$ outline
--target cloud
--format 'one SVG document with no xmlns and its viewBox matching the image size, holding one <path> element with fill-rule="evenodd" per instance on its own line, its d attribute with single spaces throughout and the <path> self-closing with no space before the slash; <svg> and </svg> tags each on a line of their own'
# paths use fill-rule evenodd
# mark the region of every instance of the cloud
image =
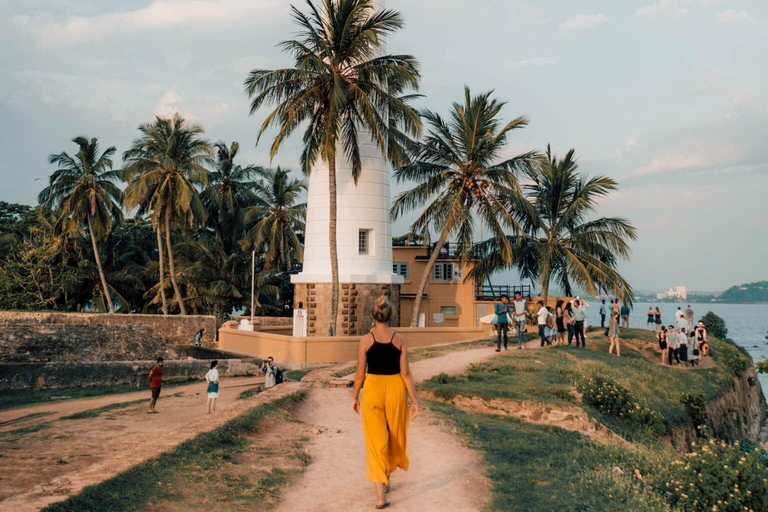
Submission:
<svg viewBox="0 0 768 512">
<path fill-rule="evenodd" d="M 279 0 L 155 0 L 146 7 L 135 10 L 102 14 L 88 17 L 84 16 L 70 17 L 63 21 L 55 21 L 53 14 L 38 11 L 31 15 L 19 15 L 12 18 L 17 25 L 27 29 L 39 39 L 41 45 L 51 47 L 90 42 L 115 37 L 119 34 L 157 31 L 183 27 L 187 29 L 196 28 L 215 28 L 241 26 L 253 23 L 254 19 L 285 12 L 285 5 Z"/>
<path fill-rule="evenodd" d="M 721 23 L 734 24 L 749 23 L 755 20 L 746 10 L 738 10 L 730 8 L 721 12 L 716 15 L 716 20 Z"/>
<path fill-rule="evenodd" d="M 722 68 L 717 68 L 707 76 L 703 82 L 694 86 L 689 89 L 689 93 L 692 95 L 703 95 L 722 91 L 722 78 L 726 75 L 726 71 Z"/>
<path fill-rule="evenodd" d="M 546 23 L 551 22 L 551 17 L 545 9 L 537 5 L 517 0 L 509 0 L 506 4 L 509 16 L 509 18 L 515 21 L 527 23 Z"/>
<path fill-rule="evenodd" d="M 597 14 L 580 14 L 558 25 L 558 31 L 562 33 L 566 33 L 591 28 L 609 21 L 608 17 L 599 13 Z"/>
<path fill-rule="evenodd" d="M 557 59 L 553 57 L 535 57 L 527 59 L 510 63 L 509 65 L 516 68 L 523 67 L 531 66 L 538 67 L 555 65 L 557 63 Z"/>
<path fill-rule="evenodd" d="M 737 170 L 751 170 L 754 166 L 743 161 L 744 149 L 735 145 L 693 147 L 655 157 L 647 164 L 630 173 L 628 177 L 636 177 L 653 175 L 665 173 L 672 173 L 685 171 L 720 170 L 726 171 Z"/>
<path fill-rule="evenodd" d="M 645 6 L 636 11 L 635 16 L 641 18 L 650 18 L 660 16 L 670 19 L 676 19 L 686 15 L 688 13 L 688 9 L 680 6 L 680 2 L 677 0 L 658 0 L 657 2 Z"/>
</svg>

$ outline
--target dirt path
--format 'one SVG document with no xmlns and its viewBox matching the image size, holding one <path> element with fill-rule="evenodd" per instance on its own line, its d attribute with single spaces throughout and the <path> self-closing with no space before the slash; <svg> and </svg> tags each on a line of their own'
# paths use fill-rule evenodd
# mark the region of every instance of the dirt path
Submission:
<svg viewBox="0 0 768 512">
<path fill-rule="evenodd" d="M 29 405 L 0 411 L 0 433 L 49 422 L 68 415 L 113 404 L 128 402 L 149 398 L 149 391 L 146 389 L 135 392 L 59 401 L 36 405 Z M 263 383 L 264 377 L 229 378 L 222 381 L 222 392 L 224 388 L 250 387 Z M 165 388 L 162 393 L 161 398 L 181 392 L 190 393 L 205 392 L 205 382 L 195 382 L 195 383 Z M 27 420 L 21 419 L 27 416 L 31 418 Z M 7 421 L 12 423 L 3 426 Z"/>
<path fill-rule="evenodd" d="M 360 418 L 351 410 L 352 394 L 349 388 L 326 389 L 314 388 L 309 398 L 297 409 L 298 418 L 315 427 L 316 435 L 308 448 L 311 462 L 301 480 L 284 494 L 276 510 L 280 512 L 307 511 L 367 510 L 374 508 L 373 486 L 365 480 L 365 464 L 364 441 Z M 393 474 L 390 498 L 398 511 L 473 511 L 482 509 L 488 495 L 488 483 L 478 454 L 465 446 L 454 436 L 445 430 L 430 411 L 425 410 L 409 427 L 409 452 L 411 467 L 407 473 L 400 471 Z M 412 369 L 416 382 L 425 380 L 441 372 L 460 373 L 471 363 L 487 360 L 496 354 L 491 347 L 450 353 L 446 355 L 413 363 Z"/>
<path fill-rule="evenodd" d="M 245 400 L 236 399 L 241 392 L 258 383 L 258 379 L 232 379 L 223 381 L 217 412 L 208 416 L 206 412 L 205 382 L 171 389 L 158 402 L 158 415 L 147 415 L 145 402 L 106 412 L 96 418 L 50 421 L 51 415 L 39 419 L 45 422 L 18 432 L 7 432 L 0 435 L 0 511 L 11 510 L 20 512 L 36 510 L 77 493 L 85 486 L 103 481 L 141 462 L 157 455 L 200 433 L 212 430 L 250 408 L 288 394 L 299 388 L 299 383 L 286 383 Z M 49 404 L 40 407 L 59 407 L 58 416 L 135 398 L 130 394 Z M 136 395 L 146 399 L 146 392 Z M 31 408 L 25 408 L 28 415 Z"/>
</svg>

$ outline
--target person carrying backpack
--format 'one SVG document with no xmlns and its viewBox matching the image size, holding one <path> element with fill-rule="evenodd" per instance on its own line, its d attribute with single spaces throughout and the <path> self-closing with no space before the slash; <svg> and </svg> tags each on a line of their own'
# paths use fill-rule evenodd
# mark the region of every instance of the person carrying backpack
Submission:
<svg viewBox="0 0 768 512">
<path fill-rule="evenodd" d="M 266 374 L 265 377 L 265 383 L 264 385 L 265 389 L 269 389 L 277 384 L 282 383 L 282 373 L 274 363 L 274 359 L 270 356 L 264 360 L 261 368 L 261 372 Z M 278 373 L 280 378 L 278 382 Z"/>
</svg>

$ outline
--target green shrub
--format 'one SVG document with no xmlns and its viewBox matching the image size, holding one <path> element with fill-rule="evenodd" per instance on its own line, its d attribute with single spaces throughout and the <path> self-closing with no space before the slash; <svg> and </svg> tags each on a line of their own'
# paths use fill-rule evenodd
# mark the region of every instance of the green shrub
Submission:
<svg viewBox="0 0 768 512">
<path fill-rule="evenodd" d="M 723 340 L 727 339 L 728 330 L 724 320 L 722 318 L 710 311 L 700 319 L 708 333 L 709 334 Z"/>
<path fill-rule="evenodd" d="M 759 361 L 755 365 L 758 372 L 763 373 L 768 373 L 768 358 L 767 360 Z"/>
<path fill-rule="evenodd" d="M 693 452 L 686 455 L 684 459 L 673 462 L 671 481 L 666 484 L 666 493 L 671 504 L 687 512 L 712 511 L 723 512 L 752 511 L 756 512 L 768 510 L 768 470 L 760 460 L 761 452 L 757 447 L 750 451 L 743 451 L 738 443 L 734 445 L 710 440 L 700 445 L 694 445 Z"/>
<path fill-rule="evenodd" d="M 601 414 L 614 416 L 634 427 L 648 430 L 656 434 L 660 434 L 664 432 L 662 417 L 659 413 L 650 408 L 646 403 L 633 396 L 630 391 L 609 378 L 601 376 L 595 376 L 590 378 L 580 388 L 584 402 L 598 410 Z"/>
<path fill-rule="evenodd" d="M 681 402 L 685 407 L 691 421 L 699 434 L 702 435 L 704 427 L 706 427 L 709 420 L 708 407 L 708 403 L 704 394 L 700 393 L 691 393 L 683 391 L 681 398 Z"/>
</svg>

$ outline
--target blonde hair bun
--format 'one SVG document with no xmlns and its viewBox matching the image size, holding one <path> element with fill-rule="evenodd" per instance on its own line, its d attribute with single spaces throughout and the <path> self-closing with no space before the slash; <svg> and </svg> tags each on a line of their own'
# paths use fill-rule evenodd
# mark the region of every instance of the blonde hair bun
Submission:
<svg viewBox="0 0 768 512">
<path fill-rule="evenodd" d="M 374 302 L 372 308 L 372 314 L 375 321 L 381 323 L 386 323 L 390 321 L 392 317 L 393 310 L 391 305 L 387 297 L 382 295 L 377 298 Z"/>
</svg>

